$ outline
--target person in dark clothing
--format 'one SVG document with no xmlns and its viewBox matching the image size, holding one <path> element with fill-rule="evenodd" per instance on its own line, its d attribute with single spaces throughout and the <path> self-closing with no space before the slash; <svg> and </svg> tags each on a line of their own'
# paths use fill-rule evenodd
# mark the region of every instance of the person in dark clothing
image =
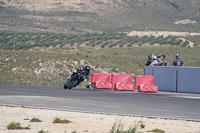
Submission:
<svg viewBox="0 0 200 133">
<path fill-rule="evenodd" d="M 146 65 L 144 66 L 148 66 L 155 60 L 151 57 L 155 55 L 154 54 L 150 54 L 149 56 L 148 54 L 148 59 Z"/>
<path fill-rule="evenodd" d="M 165 55 L 161 55 L 161 66 L 169 66 L 169 64 L 165 59 Z"/>
<path fill-rule="evenodd" d="M 180 59 L 179 54 L 176 54 L 176 58 L 173 63 L 173 66 L 184 66 L 184 64 L 182 60 Z"/>
</svg>

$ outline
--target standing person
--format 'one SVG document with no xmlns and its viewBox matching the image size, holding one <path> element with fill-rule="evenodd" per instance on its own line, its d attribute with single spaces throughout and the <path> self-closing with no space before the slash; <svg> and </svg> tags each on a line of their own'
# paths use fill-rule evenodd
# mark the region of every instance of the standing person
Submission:
<svg viewBox="0 0 200 133">
<path fill-rule="evenodd" d="M 161 55 L 161 63 L 162 61 L 161 66 L 169 66 L 169 64 L 165 59 L 165 55 Z"/>
<path fill-rule="evenodd" d="M 161 64 L 161 56 L 159 54 L 156 58 L 156 56 L 153 56 L 154 60 L 150 65 L 151 66 L 160 66 Z"/>
<path fill-rule="evenodd" d="M 148 58 L 147 62 L 145 66 L 149 66 L 154 60 L 153 58 L 154 54 L 150 54 L 149 56 L 148 54 Z"/>
<path fill-rule="evenodd" d="M 184 66 L 184 64 L 182 60 L 180 59 L 179 54 L 176 54 L 176 58 L 173 63 L 173 66 Z"/>
</svg>

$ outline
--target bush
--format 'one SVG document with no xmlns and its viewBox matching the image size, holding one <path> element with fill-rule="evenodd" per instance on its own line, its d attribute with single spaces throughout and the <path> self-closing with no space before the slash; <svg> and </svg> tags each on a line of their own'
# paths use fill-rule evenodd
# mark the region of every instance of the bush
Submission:
<svg viewBox="0 0 200 133">
<path fill-rule="evenodd" d="M 175 45 L 176 39 L 176 37 L 172 37 L 169 42 L 169 44 L 174 45 Z"/>
<path fill-rule="evenodd" d="M 132 128 L 128 129 L 130 130 L 124 131 L 123 130 L 123 125 L 119 124 L 118 127 L 116 122 L 115 122 L 112 127 L 112 128 L 109 133 L 136 133 L 136 129 L 138 129 L 136 127 Z"/>
<path fill-rule="evenodd" d="M 101 46 L 101 48 L 103 48 L 108 44 L 110 43 L 108 42 L 104 42 Z"/>
<path fill-rule="evenodd" d="M 39 119 L 37 118 L 33 118 L 29 121 L 32 122 L 43 122 Z"/>
<path fill-rule="evenodd" d="M 29 126 L 25 127 L 21 127 L 20 123 L 17 123 L 14 122 L 10 123 L 7 127 L 7 129 L 11 130 L 22 129 L 30 129 L 30 127 Z"/>
<path fill-rule="evenodd" d="M 64 120 L 62 120 L 58 118 L 54 118 L 56 119 L 52 122 L 55 123 L 60 123 L 65 124 L 63 123 L 67 124 L 71 123 L 71 121 L 63 119 Z"/>
<path fill-rule="evenodd" d="M 189 43 L 190 42 L 186 41 L 182 44 L 182 47 L 186 47 Z"/>
<path fill-rule="evenodd" d="M 45 131 L 41 130 L 37 133 L 47 133 Z"/>
<path fill-rule="evenodd" d="M 179 41 L 175 41 L 174 45 L 180 45 L 182 42 L 182 40 L 177 40 Z"/>
<path fill-rule="evenodd" d="M 166 132 L 160 129 L 154 129 L 151 131 L 150 132 L 160 133 L 164 133 Z"/>
</svg>

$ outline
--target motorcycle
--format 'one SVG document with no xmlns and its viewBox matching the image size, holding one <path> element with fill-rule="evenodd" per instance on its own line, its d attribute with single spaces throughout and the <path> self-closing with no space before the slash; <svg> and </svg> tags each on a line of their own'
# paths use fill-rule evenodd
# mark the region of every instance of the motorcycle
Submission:
<svg viewBox="0 0 200 133">
<path fill-rule="evenodd" d="M 84 81 L 87 81 L 87 77 L 86 73 L 82 70 L 75 70 L 72 75 L 68 78 L 68 81 L 64 84 L 63 88 L 66 89 L 70 89 L 74 88 L 78 85 Z"/>
</svg>

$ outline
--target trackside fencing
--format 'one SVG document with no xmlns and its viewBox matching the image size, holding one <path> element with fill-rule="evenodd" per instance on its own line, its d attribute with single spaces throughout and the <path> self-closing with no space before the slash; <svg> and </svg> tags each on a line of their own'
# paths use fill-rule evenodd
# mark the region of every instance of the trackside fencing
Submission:
<svg viewBox="0 0 200 133">
<path fill-rule="evenodd" d="M 145 75 L 149 75 L 154 76 L 154 84 L 157 85 L 158 85 L 158 90 L 160 91 L 175 92 L 194 93 L 200 93 L 200 68 L 194 67 L 182 67 L 158 66 L 145 66 L 144 76 Z"/>
</svg>

